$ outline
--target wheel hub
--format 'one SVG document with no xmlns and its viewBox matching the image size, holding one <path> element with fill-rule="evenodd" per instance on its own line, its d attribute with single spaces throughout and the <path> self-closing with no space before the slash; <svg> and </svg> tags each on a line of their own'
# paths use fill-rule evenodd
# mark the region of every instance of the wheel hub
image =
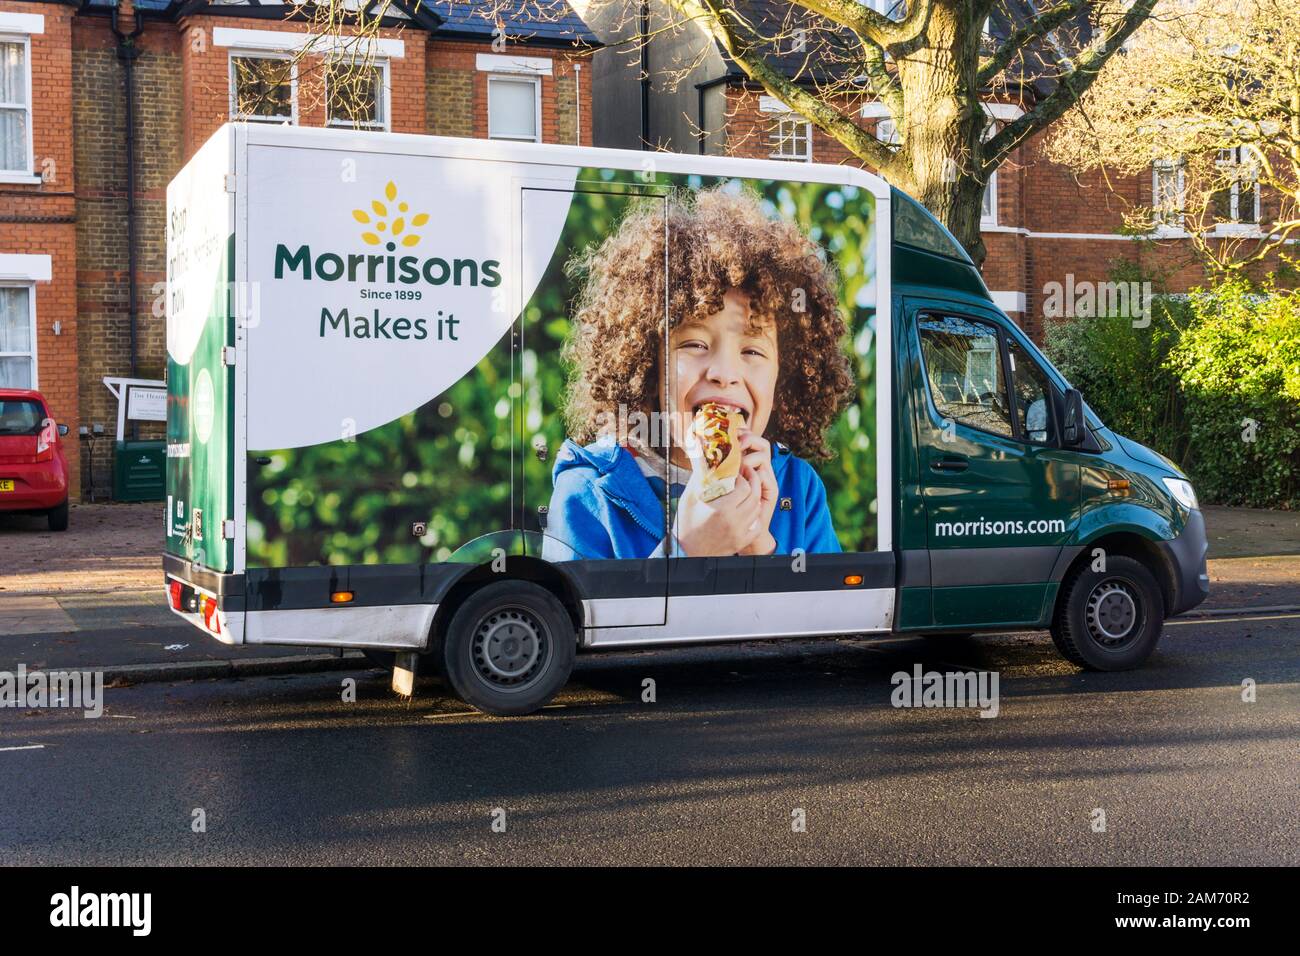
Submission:
<svg viewBox="0 0 1300 956">
<path fill-rule="evenodd" d="M 527 610 L 520 608 L 508 608 L 493 613 L 480 622 L 474 636 L 473 655 L 477 671 L 486 682 L 499 686 L 516 686 L 527 682 L 535 677 L 544 658 L 546 646 L 546 631 L 540 621 Z"/>
<path fill-rule="evenodd" d="M 1087 602 L 1087 623 L 1094 639 L 1103 645 L 1112 647 L 1124 643 L 1134 635 L 1139 628 L 1140 614 L 1138 603 L 1131 591 L 1120 582 L 1112 580 L 1103 582 L 1094 588 Z"/>
</svg>

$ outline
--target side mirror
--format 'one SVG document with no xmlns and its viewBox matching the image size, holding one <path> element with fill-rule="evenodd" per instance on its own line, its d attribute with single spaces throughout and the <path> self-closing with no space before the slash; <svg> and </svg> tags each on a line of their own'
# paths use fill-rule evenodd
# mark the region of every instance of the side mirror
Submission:
<svg viewBox="0 0 1300 956">
<path fill-rule="evenodd" d="M 1087 428 L 1083 408 L 1083 401 L 1081 393 L 1076 388 L 1069 388 L 1063 396 L 1062 437 L 1063 448 L 1077 448 L 1084 444 Z"/>
<path fill-rule="evenodd" d="M 57 427 L 58 434 L 61 436 L 66 436 L 69 432 L 69 426 L 65 424 L 58 424 Z"/>
</svg>

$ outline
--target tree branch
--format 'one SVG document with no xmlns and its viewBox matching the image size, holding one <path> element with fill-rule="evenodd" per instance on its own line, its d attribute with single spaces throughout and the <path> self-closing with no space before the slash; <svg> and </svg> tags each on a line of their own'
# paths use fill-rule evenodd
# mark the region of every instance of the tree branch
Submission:
<svg viewBox="0 0 1300 956">
<path fill-rule="evenodd" d="M 923 33 L 927 25 L 934 0 L 909 0 L 907 13 L 902 20 L 896 21 L 874 11 L 856 0 L 796 0 L 797 4 L 835 23 L 845 27 L 883 47 L 911 42 Z"/>
<path fill-rule="evenodd" d="M 673 6 L 691 15 L 706 14 L 699 19 L 747 76 L 796 112 L 822 129 L 878 171 L 890 165 L 896 155 L 885 144 L 859 127 L 848 117 L 789 79 L 773 67 L 760 55 L 753 54 L 736 36 L 729 21 L 730 7 L 721 0 L 669 0 Z"/>
<path fill-rule="evenodd" d="M 1026 25 L 1012 32 L 987 63 L 980 68 L 977 74 L 977 85 L 982 88 L 988 86 L 1010 63 L 1021 50 L 1032 41 L 1043 37 L 1070 19 L 1084 7 L 1087 0 L 1064 0 L 1055 6 L 1045 11 Z"/>
<path fill-rule="evenodd" d="M 1115 29 L 1099 44 L 1080 54 L 1076 60 L 1074 69 L 1058 78 L 1057 88 L 1030 110 L 1005 126 L 985 144 L 980 172 L 985 177 L 995 170 L 1024 139 L 1044 129 L 1060 117 L 1071 107 L 1077 104 L 1082 94 L 1093 84 L 1102 68 L 1132 34 L 1150 15 L 1157 0 L 1136 0 Z"/>
<path fill-rule="evenodd" d="M 895 74 L 889 72 L 886 65 L 885 52 L 880 46 L 868 40 L 862 40 L 863 56 L 866 74 L 873 94 L 885 104 L 898 128 L 902 128 L 904 120 L 904 98 L 902 89 Z"/>
</svg>

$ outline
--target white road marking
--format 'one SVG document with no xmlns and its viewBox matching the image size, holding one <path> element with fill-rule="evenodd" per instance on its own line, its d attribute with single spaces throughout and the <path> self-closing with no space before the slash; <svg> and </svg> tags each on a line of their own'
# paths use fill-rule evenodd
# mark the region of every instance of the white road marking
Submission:
<svg viewBox="0 0 1300 956">
<path fill-rule="evenodd" d="M 44 749 L 46 745 L 27 745 L 23 746 L 5 747 L 0 747 L 0 752 L 19 751 L 27 750 Z"/>
<path fill-rule="evenodd" d="M 1225 618 L 1194 619 L 1165 621 L 1166 626 L 1181 625 L 1246 623 L 1258 621 L 1300 619 L 1300 614 L 1286 614 L 1282 615 L 1258 616 L 1237 616 Z"/>
</svg>

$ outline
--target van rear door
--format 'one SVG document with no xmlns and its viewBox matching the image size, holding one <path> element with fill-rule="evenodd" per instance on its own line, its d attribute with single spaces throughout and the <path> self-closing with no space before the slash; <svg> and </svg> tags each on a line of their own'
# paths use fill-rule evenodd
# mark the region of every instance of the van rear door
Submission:
<svg viewBox="0 0 1300 956">
<path fill-rule="evenodd" d="M 948 629 L 1007 624 L 1035 624 L 1044 617 L 1053 568 L 1078 519 L 1080 480 L 1078 465 L 1056 446 L 1058 412 L 1050 384 L 1008 332 L 1007 320 L 994 310 L 942 302 L 907 299 L 908 326 L 918 338 L 921 360 L 913 386 L 920 490 L 926 513 L 934 627 Z"/>
</svg>

